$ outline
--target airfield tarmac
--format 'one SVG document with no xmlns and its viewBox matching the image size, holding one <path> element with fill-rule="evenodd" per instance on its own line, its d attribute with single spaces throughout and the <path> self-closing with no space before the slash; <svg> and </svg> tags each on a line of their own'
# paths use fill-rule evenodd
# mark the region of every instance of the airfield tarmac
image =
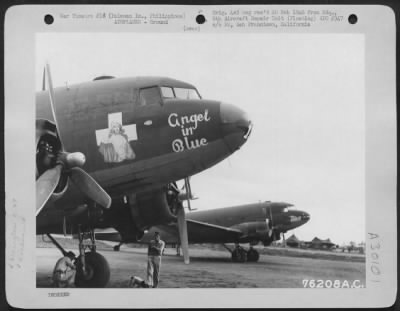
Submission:
<svg viewBox="0 0 400 311">
<path fill-rule="evenodd" d="M 258 263 L 231 263 L 230 252 L 203 248 L 190 248 L 191 261 L 189 265 L 184 265 L 182 257 L 176 256 L 175 248 L 167 248 L 163 256 L 161 270 L 159 288 L 166 288 L 290 288 L 302 288 L 304 279 L 325 280 L 338 280 L 352 282 L 359 279 L 360 284 L 365 284 L 365 262 L 356 261 L 336 260 L 261 254 Z M 147 263 L 147 248 L 130 248 L 122 246 L 119 252 L 111 250 L 98 250 L 108 260 L 111 272 L 110 280 L 107 287 L 114 288 L 128 287 L 130 276 L 138 276 L 145 279 Z M 59 251 L 54 248 L 36 248 L 37 282 L 37 287 L 51 287 L 51 274 L 56 261 L 61 257 Z M 75 249 L 75 255 L 79 252 Z"/>
</svg>

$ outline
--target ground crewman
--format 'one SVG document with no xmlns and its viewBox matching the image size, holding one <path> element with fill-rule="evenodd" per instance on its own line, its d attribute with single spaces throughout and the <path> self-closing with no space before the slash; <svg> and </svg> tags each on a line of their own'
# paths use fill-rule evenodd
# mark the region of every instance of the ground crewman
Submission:
<svg viewBox="0 0 400 311">
<path fill-rule="evenodd" d="M 76 268 L 72 261 L 75 257 L 73 253 L 69 252 L 63 257 L 58 260 L 55 266 L 53 273 L 53 283 L 54 287 L 60 287 L 58 288 L 67 287 L 75 287 L 75 280 Z"/>
<path fill-rule="evenodd" d="M 165 246 L 165 242 L 161 240 L 159 232 L 155 232 L 154 239 L 150 241 L 148 248 L 148 253 L 147 276 L 147 283 L 150 287 L 157 288 L 159 280 L 159 276 L 161 263 L 161 258 Z"/>
</svg>

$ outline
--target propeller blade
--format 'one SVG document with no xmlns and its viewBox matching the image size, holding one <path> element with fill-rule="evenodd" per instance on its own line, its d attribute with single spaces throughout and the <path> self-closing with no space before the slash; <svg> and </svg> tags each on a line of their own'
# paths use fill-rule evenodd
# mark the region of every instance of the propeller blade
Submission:
<svg viewBox="0 0 400 311">
<path fill-rule="evenodd" d="M 42 86 L 42 91 L 45 91 L 46 89 L 46 70 L 45 67 L 43 71 Z"/>
<path fill-rule="evenodd" d="M 53 119 L 57 129 L 58 137 L 61 143 L 62 150 L 64 150 L 64 145 L 60 134 L 61 130 L 60 129 L 59 124 L 57 121 L 57 117 L 55 103 L 55 97 L 54 92 L 51 75 L 50 69 L 50 65 L 47 63 L 46 62 L 45 70 L 48 84 L 49 92 L 50 104 L 52 112 Z"/>
<path fill-rule="evenodd" d="M 111 198 L 105 190 L 86 172 L 78 167 L 71 168 L 71 173 L 70 177 L 73 182 L 78 188 L 82 192 L 89 198 L 98 204 L 106 208 L 110 208 L 112 202 Z"/>
<path fill-rule="evenodd" d="M 178 207 L 177 215 L 178 227 L 180 239 L 181 247 L 183 253 L 184 261 L 185 264 L 189 264 L 190 261 L 189 256 L 188 235 L 187 230 L 187 226 L 184 208 L 182 205 L 179 209 Z"/>
<path fill-rule="evenodd" d="M 271 228 L 274 229 L 274 225 L 272 213 L 272 209 L 270 205 L 269 209 L 271 221 Z"/>
<path fill-rule="evenodd" d="M 192 195 L 190 183 L 189 178 L 191 177 L 187 177 L 184 179 L 185 183 L 186 197 L 188 205 L 189 210 L 192 210 L 190 200 L 192 199 Z"/>
<path fill-rule="evenodd" d="M 269 218 L 265 218 L 267 219 L 265 220 L 267 225 L 268 231 L 268 236 L 271 237 L 272 237 L 273 231 L 271 223 L 270 225 L 270 220 Z"/>
<path fill-rule="evenodd" d="M 47 202 L 57 186 L 60 179 L 61 174 L 62 170 L 62 165 L 56 165 L 54 168 L 46 170 L 39 178 L 36 182 L 36 216 L 38 215 L 44 206 Z"/>
</svg>

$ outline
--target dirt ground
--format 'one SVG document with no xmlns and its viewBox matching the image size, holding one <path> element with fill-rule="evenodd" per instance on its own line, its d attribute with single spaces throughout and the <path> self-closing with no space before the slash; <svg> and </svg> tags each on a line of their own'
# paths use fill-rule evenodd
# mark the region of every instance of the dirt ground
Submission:
<svg viewBox="0 0 400 311">
<path fill-rule="evenodd" d="M 304 279 L 323 280 L 338 280 L 352 282 L 359 279 L 360 284 L 365 284 L 365 262 L 356 262 L 340 260 L 330 260 L 326 259 L 262 255 L 257 263 L 232 263 L 230 252 L 210 249 L 190 249 L 191 261 L 190 265 L 184 265 L 182 257 L 176 256 L 175 249 L 167 248 L 163 257 L 161 269 L 159 288 L 257 288 L 302 288 Z M 118 253 L 111 250 L 98 250 L 106 258 L 110 266 L 111 276 L 108 287 L 115 288 L 128 287 L 130 276 L 146 277 L 147 254 L 145 248 L 129 248 L 123 246 Z M 59 251 L 54 248 L 36 248 L 37 268 L 37 287 L 51 287 L 51 274 L 56 261 L 61 257 Z"/>
</svg>

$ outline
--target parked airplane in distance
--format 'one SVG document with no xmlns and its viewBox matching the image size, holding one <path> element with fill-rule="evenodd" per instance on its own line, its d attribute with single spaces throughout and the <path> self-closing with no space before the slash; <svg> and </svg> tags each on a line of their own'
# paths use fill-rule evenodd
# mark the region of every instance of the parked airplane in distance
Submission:
<svg viewBox="0 0 400 311">
<path fill-rule="evenodd" d="M 222 208 L 202 211 L 191 212 L 186 214 L 189 242 L 194 244 L 199 243 L 212 243 L 217 244 L 236 243 L 237 247 L 231 251 L 233 262 L 258 261 L 259 257 L 259 253 L 252 247 L 246 251 L 243 247 L 238 247 L 240 243 L 249 243 L 252 245 L 262 242 L 266 247 L 276 240 L 279 240 L 283 234 L 304 224 L 309 221 L 310 215 L 306 212 L 294 209 L 292 204 L 280 202 L 272 202 L 268 201 L 266 202 Z M 168 244 L 180 245 L 177 222 L 168 224 L 154 226 L 144 234 L 139 243 L 148 243 L 154 236 L 154 232 L 160 232 L 163 240 Z M 121 242 L 113 248 L 119 251 L 120 244 L 130 242 L 122 240 L 117 232 L 104 231 L 95 233 L 97 239 L 101 240 L 116 241 Z"/>
</svg>

